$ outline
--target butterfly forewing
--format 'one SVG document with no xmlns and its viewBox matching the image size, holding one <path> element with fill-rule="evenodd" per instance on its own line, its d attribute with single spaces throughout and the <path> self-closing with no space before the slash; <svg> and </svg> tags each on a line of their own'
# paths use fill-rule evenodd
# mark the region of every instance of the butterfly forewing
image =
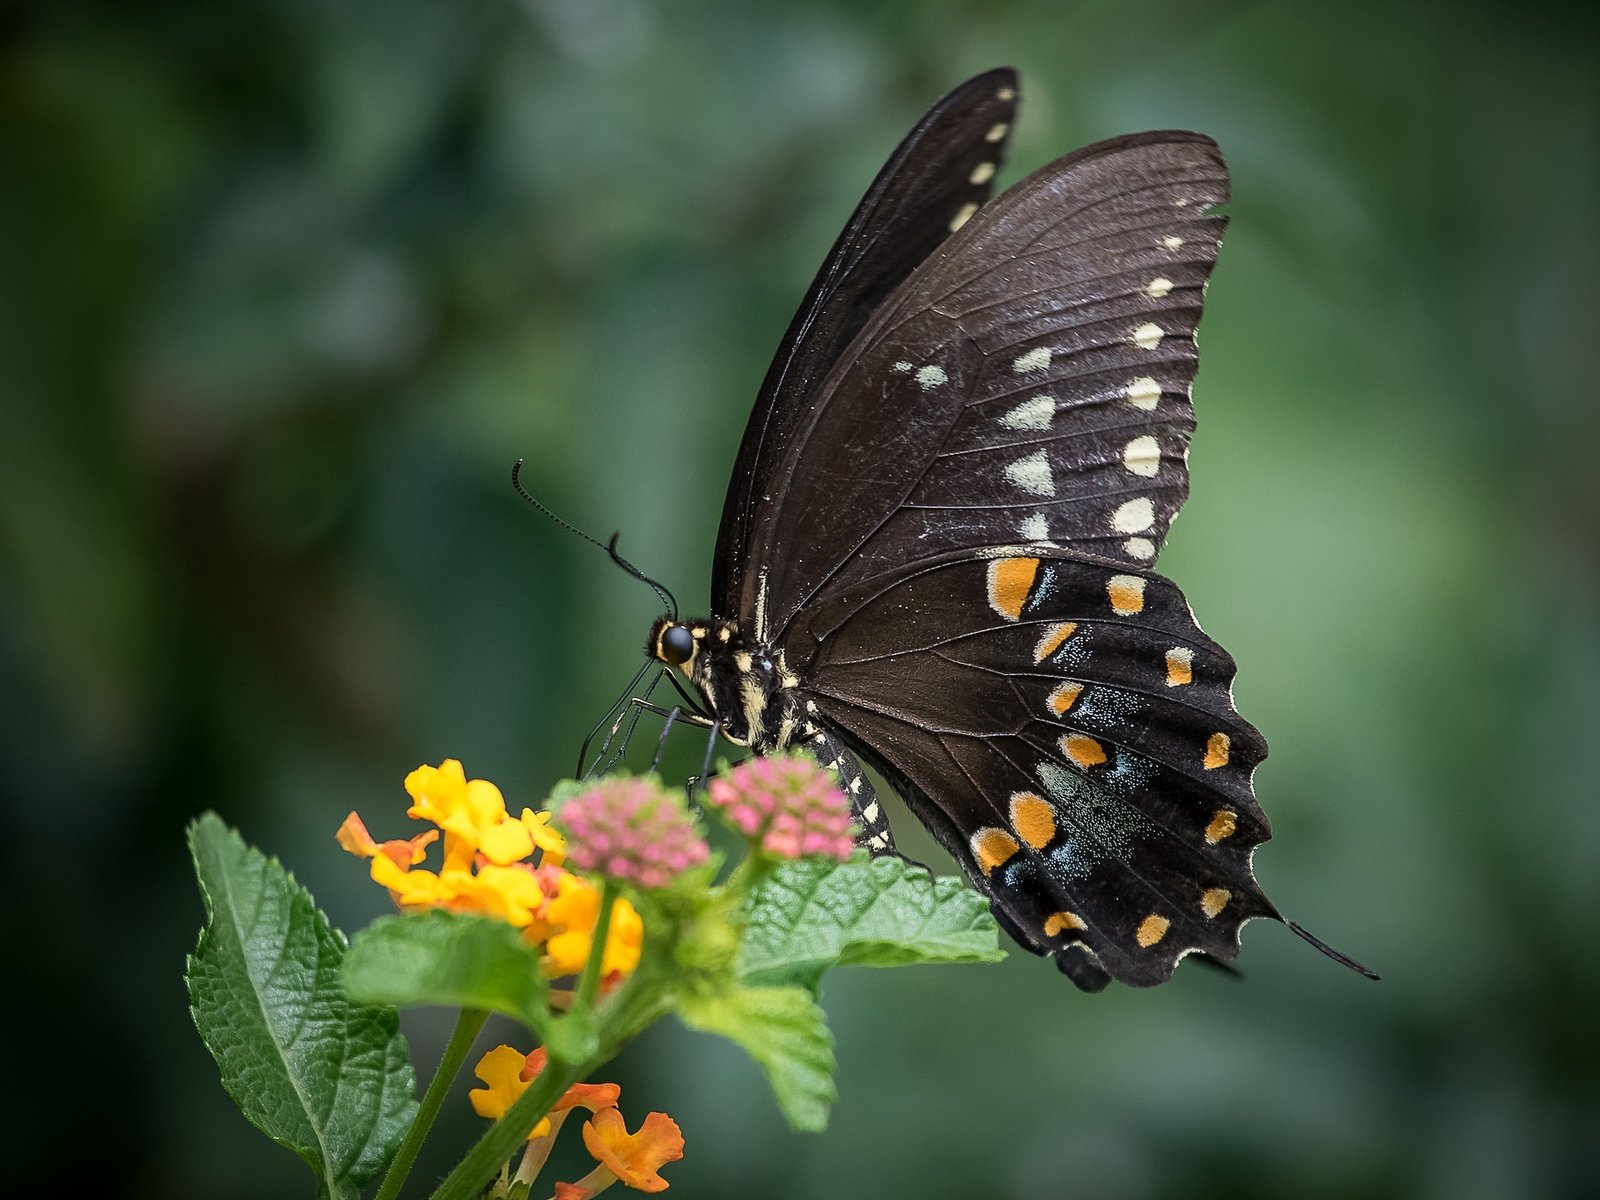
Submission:
<svg viewBox="0 0 1600 1200">
<path fill-rule="evenodd" d="M 1187 395 L 1198 362 L 1193 337 L 1224 221 L 1207 210 L 1227 198 L 1227 173 L 1212 141 L 1192 133 L 1155 133 L 1095 145 L 1041 169 L 982 209 L 907 279 L 846 350 L 800 422 L 752 520 L 750 546 L 757 584 L 747 619 L 774 637 L 800 607 L 915 556 L 1033 541 L 1075 547 L 1149 566 L 1187 490 L 1186 449 L 1194 419 Z"/>
<path fill-rule="evenodd" d="M 727 496 L 714 562 L 712 597 L 717 615 L 754 614 L 754 581 L 746 579 L 750 522 L 765 501 L 761 491 L 790 447 L 797 422 L 812 403 L 823 380 L 853 338 L 898 285 L 989 198 L 1004 152 L 1017 103 L 1017 76 L 1011 68 L 998 68 L 973 78 L 944 97 L 904 139 L 863 198 L 818 273 L 784 337 L 764 381 L 743 438 Z"/>
</svg>

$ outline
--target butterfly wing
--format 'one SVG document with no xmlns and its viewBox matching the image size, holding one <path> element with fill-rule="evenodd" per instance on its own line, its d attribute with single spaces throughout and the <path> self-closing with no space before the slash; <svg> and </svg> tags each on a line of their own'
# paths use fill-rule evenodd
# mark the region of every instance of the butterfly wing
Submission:
<svg viewBox="0 0 1600 1200">
<path fill-rule="evenodd" d="M 1194 133 L 1140 134 L 1089 147 L 1045 167 L 980 210 L 897 288 L 840 355 L 753 496 L 738 614 L 759 640 L 781 643 L 821 721 L 891 776 L 1023 944 L 1050 955 L 1081 986 L 1160 983 L 1188 951 L 1232 958 L 1244 920 L 1275 913 L 1251 875 L 1250 854 L 1270 833 L 1249 784 L 1266 743 L 1231 707 L 1232 660 L 1197 628 L 1178 590 L 1147 569 L 1186 494 L 1196 325 L 1225 220 L 1210 210 L 1228 199 L 1228 176 L 1214 142 Z"/>
<path fill-rule="evenodd" d="M 1042 168 L 982 208 L 903 281 L 846 348 L 784 438 L 783 451 L 750 480 L 746 561 L 736 594 L 736 616 L 761 641 L 776 640 L 799 609 L 908 561 L 949 551 L 1025 543 L 1072 548 L 1141 567 L 1150 565 L 1187 491 L 1187 442 L 1194 423 L 1188 393 L 1198 363 L 1194 335 L 1225 219 L 1209 210 L 1228 199 L 1228 174 L 1214 142 L 1196 133 L 1164 132 L 1133 135 L 1088 147 Z"/>
<path fill-rule="evenodd" d="M 1270 833 L 1254 795 L 1250 775 L 1266 754 L 1265 742 L 1232 705 L 1233 660 L 1198 628 L 1178 587 L 1161 577 L 1108 560 L 1056 550 L 981 559 L 964 552 L 910 565 L 809 608 L 796 620 L 791 645 L 812 648 L 796 667 L 820 718 L 885 767 L 923 820 L 991 900 L 997 915 L 1022 944 L 1051 955 L 1080 986 L 1095 987 L 1108 976 L 1136 986 L 1163 982 L 1183 955 L 1198 950 L 1221 960 L 1235 956 L 1242 922 L 1277 913 L 1254 881 L 1250 854 Z"/>
<path fill-rule="evenodd" d="M 1018 80 L 1012 68 L 996 68 L 965 82 L 940 100 L 904 139 L 863 198 L 818 273 L 784 337 L 765 378 L 744 435 L 728 492 L 717 542 L 711 593 L 714 611 L 723 617 L 739 614 L 746 565 L 751 562 L 750 523 L 764 505 L 766 491 L 827 374 L 853 338 L 896 287 L 989 198 L 1015 112 Z"/>
</svg>

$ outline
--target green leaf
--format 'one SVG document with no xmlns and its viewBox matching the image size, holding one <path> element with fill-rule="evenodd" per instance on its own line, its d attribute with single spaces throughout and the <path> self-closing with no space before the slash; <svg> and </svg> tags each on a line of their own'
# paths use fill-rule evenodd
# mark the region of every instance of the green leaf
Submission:
<svg viewBox="0 0 1600 1200">
<path fill-rule="evenodd" d="M 380 919 L 356 936 L 344 965 L 344 987 L 354 1000 L 400 1006 L 435 1005 L 481 1009 L 508 1015 L 542 1033 L 550 1021 L 547 1004 L 548 984 L 540 964 L 540 952 L 507 922 L 481 916 L 436 911 Z"/>
<path fill-rule="evenodd" d="M 932 877 L 927 870 L 893 856 L 871 858 L 861 851 L 844 864 L 814 857 L 784 863 L 759 883 L 746 905 L 747 924 L 738 969 L 745 983 L 801 985 L 815 990 L 825 970 L 837 965 L 894 966 L 917 963 L 996 962 L 1005 957 L 998 944 L 998 930 L 985 899 L 955 877 Z"/>
<path fill-rule="evenodd" d="M 781 1110 L 792 1129 L 818 1133 L 826 1127 L 829 1108 L 838 1095 L 833 1078 L 835 1067 L 832 1040 L 823 1012 L 810 993 L 799 987 L 741 987 L 719 994 L 680 998 L 678 1014 L 685 1024 L 694 1029 L 725 1036 L 746 1050 L 764 1071 Z"/>
<path fill-rule="evenodd" d="M 189 842 L 208 916 L 186 972 L 192 1017 L 221 1071 L 223 1085 L 249 1121 L 274 1140 L 297 1153 L 319 1177 L 318 1195 L 333 1200 L 353 1200 L 388 1160 L 416 1114 L 415 1081 L 394 1009 L 351 1004 L 340 984 L 340 967 L 346 952 L 344 939 L 277 861 L 248 846 L 214 814 L 206 814 L 189 827 Z"/>
</svg>

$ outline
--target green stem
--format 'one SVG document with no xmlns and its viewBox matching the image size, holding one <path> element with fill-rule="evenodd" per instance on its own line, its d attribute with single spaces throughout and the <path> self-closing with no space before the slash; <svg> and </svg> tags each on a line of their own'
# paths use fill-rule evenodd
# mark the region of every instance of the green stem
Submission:
<svg viewBox="0 0 1600 1200">
<path fill-rule="evenodd" d="M 395 1200 L 407 1178 L 424 1141 L 436 1118 L 445 1096 L 488 1016 L 487 1010 L 462 1009 L 437 1068 L 404 1141 L 393 1159 L 374 1200 Z"/>
<path fill-rule="evenodd" d="M 478 1195 L 527 1138 L 532 1129 L 569 1087 L 587 1077 L 611 1058 L 613 1040 L 601 1039 L 599 1053 L 578 1064 L 566 1062 L 552 1049 L 545 1068 L 499 1120 L 498 1119 L 433 1193 L 431 1200 L 470 1200 Z M 585 964 L 571 1011 L 565 1020 L 592 1021 L 599 988 L 603 958 L 609 935 L 610 919 L 619 891 L 614 881 L 605 880 L 589 957 Z"/>
<path fill-rule="evenodd" d="M 432 1194 L 431 1200 L 467 1200 L 480 1195 L 496 1173 L 527 1140 L 528 1134 L 567 1089 L 604 1063 L 601 1057 L 587 1064 L 565 1064 L 552 1057 L 543 1070 L 501 1118 L 497 1120 Z"/>
<path fill-rule="evenodd" d="M 582 974 L 573 1007 L 573 1013 L 586 1015 L 593 1012 L 598 993 L 601 976 L 601 969 L 611 924 L 611 918 L 618 892 L 617 884 L 608 877 L 604 883 L 595 929 L 592 938 L 591 951 Z"/>
</svg>

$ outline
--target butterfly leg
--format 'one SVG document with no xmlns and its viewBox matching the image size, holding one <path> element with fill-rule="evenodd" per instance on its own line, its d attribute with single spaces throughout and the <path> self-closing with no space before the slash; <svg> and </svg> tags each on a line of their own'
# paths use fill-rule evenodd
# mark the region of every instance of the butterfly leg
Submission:
<svg viewBox="0 0 1600 1200">
<path fill-rule="evenodd" d="M 850 800 L 852 820 L 860 829 L 855 839 L 857 844 L 866 848 L 875 856 L 886 854 L 898 854 L 888 822 L 877 799 L 875 790 L 858 759 L 838 738 L 825 729 L 801 743 L 803 749 L 816 758 L 821 765 L 836 777 L 838 784 Z"/>
</svg>

